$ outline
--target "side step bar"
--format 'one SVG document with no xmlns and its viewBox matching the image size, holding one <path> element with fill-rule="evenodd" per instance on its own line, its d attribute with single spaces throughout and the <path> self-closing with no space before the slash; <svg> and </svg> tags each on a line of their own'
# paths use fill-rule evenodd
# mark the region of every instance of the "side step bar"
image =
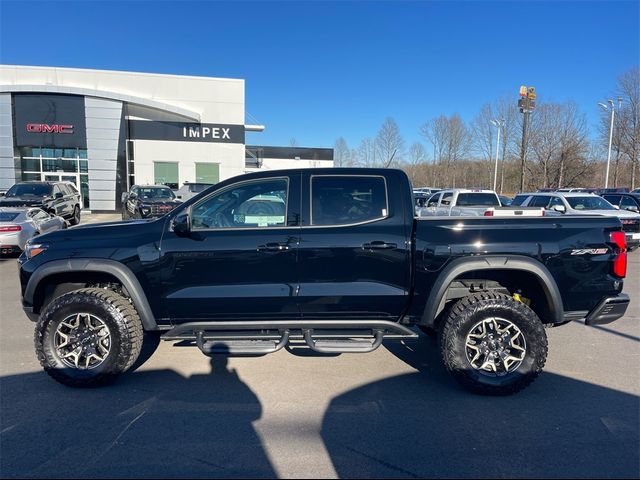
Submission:
<svg viewBox="0 0 640 480">
<path fill-rule="evenodd" d="M 302 320 L 298 321 L 248 321 L 196 322 L 181 324 L 166 332 L 161 338 L 168 341 L 183 340 L 191 341 L 195 340 L 198 347 L 206 356 L 218 353 L 247 354 L 264 354 L 277 352 L 292 341 L 301 341 L 314 351 L 321 353 L 365 353 L 373 351 L 381 345 L 384 338 L 415 338 L 417 334 L 405 326 L 397 323 L 383 320 L 365 321 L 321 320 Z"/>
</svg>

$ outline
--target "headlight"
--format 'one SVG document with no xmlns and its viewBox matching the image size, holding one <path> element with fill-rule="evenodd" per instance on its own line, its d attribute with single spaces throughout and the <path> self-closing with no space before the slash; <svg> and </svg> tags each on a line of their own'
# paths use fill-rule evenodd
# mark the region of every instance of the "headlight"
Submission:
<svg viewBox="0 0 640 480">
<path fill-rule="evenodd" d="M 30 259 L 45 251 L 49 246 L 45 244 L 37 244 L 27 243 L 25 247 L 25 253 L 28 259 Z"/>
</svg>

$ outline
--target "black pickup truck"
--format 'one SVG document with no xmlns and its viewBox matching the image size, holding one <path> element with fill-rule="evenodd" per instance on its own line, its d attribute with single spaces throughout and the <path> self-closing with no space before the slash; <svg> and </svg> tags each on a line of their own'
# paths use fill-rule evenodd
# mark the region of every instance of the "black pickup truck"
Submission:
<svg viewBox="0 0 640 480">
<path fill-rule="evenodd" d="M 288 344 L 306 346 L 320 353 L 369 352 L 380 346 L 384 340 L 417 337 L 415 326 L 438 337 L 444 365 L 464 386 L 478 393 L 501 395 L 515 392 L 530 384 L 543 369 L 547 354 L 546 328 L 581 319 L 588 325 L 612 322 L 624 315 L 630 298 L 621 292 L 626 271 L 625 237 L 619 219 L 600 217 L 506 218 L 495 217 L 415 218 L 410 180 L 400 169 L 342 169 L 274 170 L 236 177 L 217 184 L 158 219 L 108 223 L 79 227 L 37 237 L 19 259 L 23 308 L 36 323 L 35 342 L 36 353 L 47 374 L 67 385 L 81 387 L 102 384 L 133 367 L 145 343 L 160 339 L 194 343 L 205 353 L 264 354 L 278 351 Z"/>
</svg>

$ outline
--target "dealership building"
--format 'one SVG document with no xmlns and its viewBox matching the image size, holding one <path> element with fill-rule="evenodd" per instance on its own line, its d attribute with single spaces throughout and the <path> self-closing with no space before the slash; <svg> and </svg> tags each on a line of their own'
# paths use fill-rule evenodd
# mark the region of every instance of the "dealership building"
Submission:
<svg viewBox="0 0 640 480">
<path fill-rule="evenodd" d="M 78 185 L 83 197 L 84 208 L 94 211 L 114 211 L 119 209 L 121 194 L 134 184 L 166 184 L 176 189 L 186 182 L 214 183 L 244 173 L 262 170 L 333 166 L 333 150 L 328 148 L 279 147 L 246 144 L 246 131 L 262 131 L 265 126 L 245 123 L 244 80 L 67 68 L 0 65 L 0 189 L 7 189 L 17 181 L 45 181 L 68 180 Z"/>
</svg>

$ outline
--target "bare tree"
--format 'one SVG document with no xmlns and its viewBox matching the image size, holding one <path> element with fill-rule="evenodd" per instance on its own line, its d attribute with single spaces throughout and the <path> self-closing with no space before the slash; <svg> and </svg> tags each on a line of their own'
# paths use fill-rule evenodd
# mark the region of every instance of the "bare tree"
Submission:
<svg viewBox="0 0 640 480">
<path fill-rule="evenodd" d="M 623 132 L 621 132 L 621 148 L 630 163 L 631 169 L 631 187 L 635 189 L 637 171 L 640 158 L 640 69 L 636 68 L 627 71 L 618 78 L 617 92 L 623 99 L 623 112 L 621 112 L 621 118 L 624 122 Z"/>
<path fill-rule="evenodd" d="M 334 145 L 334 165 L 337 167 L 345 167 L 351 165 L 351 152 L 346 141 L 343 137 L 339 137 L 336 141 Z"/>
<path fill-rule="evenodd" d="M 472 145 L 473 149 L 477 156 L 485 160 L 490 161 L 494 157 L 495 153 L 494 141 L 496 128 L 491 121 L 496 118 L 491 104 L 486 103 L 482 107 L 471 123 Z"/>
<path fill-rule="evenodd" d="M 358 147 L 355 152 L 356 163 L 361 166 L 368 167 L 377 166 L 377 155 L 375 143 L 371 138 L 364 138 L 360 143 Z"/>
<path fill-rule="evenodd" d="M 517 143 L 519 130 L 519 114 L 516 102 L 512 96 L 502 96 L 495 102 L 494 111 L 499 118 L 503 121 L 502 126 L 501 154 L 500 167 L 500 185 L 499 190 L 502 194 L 505 184 L 505 171 L 507 166 L 506 162 L 517 155 L 519 146 Z"/>
<path fill-rule="evenodd" d="M 433 163 L 439 163 L 442 161 L 444 154 L 449 123 L 448 117 L 441 115 L 427 122 L 420 127 L 420 132 L 431 144 L 433 148 Z"/>
<path fill-rule="evenodd" d="M 379 162 L 382 166 L 387 167 L 401 162 L 404 156 L 404 140 L 400 133 L 399 127 L 393 118 L 387 117 L 379 130 L 375 139 L 375 146 L 377 150 Z"/>
<path fill-rule="evenodd" d="M 297 147 L 298 145 L 298 143 L 295 137 L 291 137 L 289 141 L 290 147 Z"/>
<path fill-rule="evenodd" d="M 586 118 L 573 101 L 561 104 L 553 103 L 540 103 L 531 119 L 529 134 L 529 150 L 528 157 L 531 161 L 527 165 L 529 185 L 560 188 L 564 186 L 574 186 L 584 178 L 590 166 L 587 160 L 589 147 Z"/>
<path fill-rule="evenodd" d="M 426 162 L 426 152 L 423 145 L 418 142 L 414 142 L 409 149 L 409 160 L 410 164 L 415 165 L 419 165 Z"/>
</svg>

